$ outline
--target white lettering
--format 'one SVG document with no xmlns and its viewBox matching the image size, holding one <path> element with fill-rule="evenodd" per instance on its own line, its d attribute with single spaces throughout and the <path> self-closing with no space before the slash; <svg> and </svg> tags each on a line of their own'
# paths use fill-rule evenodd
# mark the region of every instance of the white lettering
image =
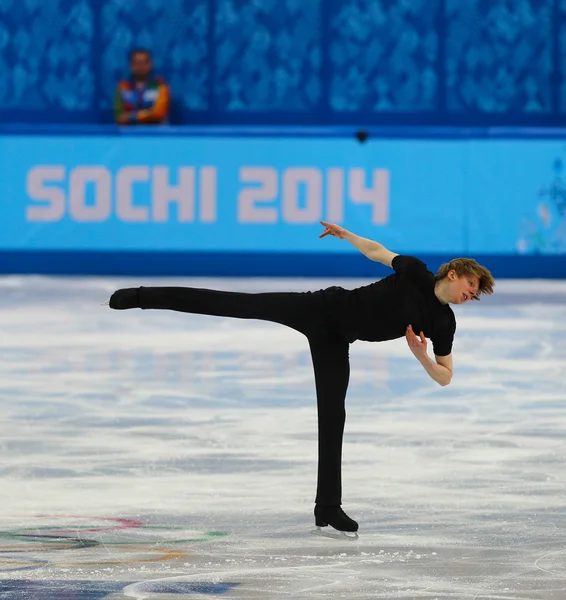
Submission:
<svg viewBox="0 0 566 600">
<path fill-rule="evenodd" d="M 260 202 L 273 202 L 277 196 L 278 175 L 275 169 L 267 167 L 242 167 L 240 170 L 240 180 L 244 183 L 259 183 L 260 187 L 246 188 L 241 190 L 238 197 L 238 222 L 243 223 L 276 223 L 278 219 L 277 209 L 273 207 L 261 207 L 256 204 Z"/>
<path fill-rule="evenodd" d="M 389 216 L 389 170 L 379 169 L 373 169 L 373 182 L 372 187 L 366 189 L 365 182 L 365 169 L 358 168 L 350 169 L 349 178 L 349 197 L 353 202 L 372 205 L 372 224 L 387 224 Z"/>
<path fill-rule="evenodd" d="M 333 223 L 341 223 L 344 219 L 344 170 L 340 168 L 330 168 L 327 173 L 327 196 L 326 219 Z"/>
<path fill-rule="evenodd" d="M 56 222 L 62 219 L 65 214 L 65 194 L 64 190 L 56 186 L 47 186 L 45 182 L 63 182 L 65 177 L 65 166 L 39 166 L 32 169 L 27 173 L 26 189 L 28 197 L 35 201 L 49 203 L 45 206 L 28 206 L 26 210 L 26 219 L 30 222 Z"/>
<path fill-rule="evenodd" d="M 141 166 L 139 167 L 130 166 L 119 169 L 117 174 L 116 189 L 116 197 L 117 201 L 116 212 L 119 219 L 125 222 L 146 222 L 149 220 L 147 207 L 135 207 L 133 203 L 133 183 L 138 182 L 147 182 L 149 179 L 149 168 Z"/>
<path fill-rule="evenodd" d="M 213 167 L 202 167 L 200 170 L 200 178 L 199 217 L 201 222 L 206 223 L 215 223 L 217 219 L 217 170 Z"/>
<path fill-rule="evenodd" d="M 111 214 L 111 176 L 106 168 L 99 166 L 82 166 L 76 168 L 71 171 L 69 179 L 70 197 L 70 214 L 76 221 L 83 222 L 99 222 L 107 220 Z M 91 206 L 87 206 L 85 197 L 87 183 L 94 183 L 94 204 Z"/>
<path fill-rule="evenodd" d="M 289 223 L 315 223 L 319 221 L 322 215 L 322 177 L 320 171 L 315 168 L 289 168 L 285 170 L 283 177 L 283 220 Z M 304 208 L 299 207 L 299 186 L 305 189 L 305 196 L 306 204 Z"/>
<path fill-rule="evenodd" d="M 79 165 L 68 173 L 62 165 L 42 165 L 30 169 L 26 178 L 26 190 L 31 203 L 26 208 L 26 219 L 31 222 L 56 222 L 68 216 L 79 222 L 102 222 L 111 218 L 114 210 L 117 218 L 124 222 L 167 222 L 171 220 L 171 204 L 175 204 L 176 214 L 174 220 L 180 223 L 194 222 L 197 218 L 200 223 L 216 223 L 218 219 L 217 191 L 218 185 L 217 168 L 212 166 L 200 167 L 182 166 L 173 174 L 167 166 L 124 166 L 115 173 L 115 204 L 112 197 L 113 174 L 101 165 Z M 371 206 L 371 222 L 376 225 L 387 224 L 389 217 L 390 176 L 388 170 L 355 168 L 347 170 L 335 166 L 324 171 L 314 167 L 292 167 L 279 172 L 272 167 L 256 167 L 242 166 L 239 173 L 242 186 L 237 197 L 237 218 L 239 223 L 270 224 L 281 222 L 293 224 L 313 224 L 322 218 L 337 223 L 344 222 L 346 201 Z M 136 205 L 136 184 L 149 184 L 149 189 L 137 190 L 143 198 L 147 198 L 149 190 L 151 206 Z M 198 184 L 198 218 L 195 213 Z M 348 195 L 344 188 L 348 177 Z"/>
<path fill-rule="evenodd" d="M 195 217 L 195 171 L 194 167 L 181 167 L 178 171 L 178 179 L 179 183 L 176 187 L 169 184 L 169 167 L 160 166 L 153 169 L 152 192 L 153 220 L 156 222 L 169 222 L 169 203 L 174 202 L 178 203 L 178 222 L 193 222 Z"/>
</svg>

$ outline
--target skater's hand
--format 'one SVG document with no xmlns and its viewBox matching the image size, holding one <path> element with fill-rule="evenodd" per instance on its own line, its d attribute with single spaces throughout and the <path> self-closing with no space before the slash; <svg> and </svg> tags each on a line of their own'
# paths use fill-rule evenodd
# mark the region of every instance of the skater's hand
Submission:
<svg viewBox="0 0 566 600">
<path fill-rule="evenodd" d="M 406 339 L 409 347 L 413 353 L 418 359 L 427 355 L 427 342 L 423 332 L 420 332 L 420 337 L 417 337 L 412 328 L 412 325 L 408 325 L 406 331 Z"/>
<path fill-rule="evenodd" d="M 325 231 L 318 238 L 322 238 L 328 235 L 331 235 L 340 239 L 344 239 L 345 235 L 348 233 L 347 230 L 335 224 L 330 223 L 322 221 L 319 222 L 325 227 Z"/>
</svg>

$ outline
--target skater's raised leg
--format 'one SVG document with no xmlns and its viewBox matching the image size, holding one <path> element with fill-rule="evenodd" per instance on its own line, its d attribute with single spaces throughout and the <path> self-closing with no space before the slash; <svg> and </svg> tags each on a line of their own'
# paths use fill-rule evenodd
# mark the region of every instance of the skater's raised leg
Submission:
<svg viewBox="0 0 566 600">
<path fill-rule="evenodd" d="M 323 315 L 322 301 L 317 293 L 307 292 L 287 292 L 253 293 L 232 292 L 188 287 L 141 287 L 116 290 L 111 297 L 109 303 L 110 308 L 121 310 L 134 308 L 149 309 L 164 309 L 190 313 L 247 319 L 256 319 L 274 322 L 289 326 L 306 334 L 311 332 L 322 323 Z"/>
</svg>

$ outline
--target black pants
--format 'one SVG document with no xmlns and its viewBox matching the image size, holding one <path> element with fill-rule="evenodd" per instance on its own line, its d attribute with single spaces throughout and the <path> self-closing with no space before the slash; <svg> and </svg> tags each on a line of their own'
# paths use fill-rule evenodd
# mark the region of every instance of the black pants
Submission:
<svg viewBox="0 0 566 600">
<path fill-rule="evenodd" d="M 308 338 L 314 369 L 317 399 L 318 421 L 318 477 L 316 502 L 329 505 L 341 505 L 341 469 L 342 443 L 345 420 L 345 400 L 349 379 L 349 342 L 336 333 L 328 316 L 324 301 L 324 292 L 286 293 L 241 293 L 192 288 L 166 287 L 141 287 L 139 294 L 140 309 L 166 309 L 192 313 L 249 319 L 256 319 L 279 323 L 290 327 L 304 334 Z"/>
</svg>

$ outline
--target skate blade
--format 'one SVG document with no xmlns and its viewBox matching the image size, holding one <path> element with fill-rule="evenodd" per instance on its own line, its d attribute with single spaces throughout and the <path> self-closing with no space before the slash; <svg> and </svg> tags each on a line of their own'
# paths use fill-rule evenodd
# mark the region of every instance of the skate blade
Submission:
<svg viewBox="0 0 566 600">
<path fill-rule="evenodd" d="M 356 541 L 359 537 L 357 532 L 344 532 L 332 529 L 325 531 L 320 527 L 315 528 L 317 529 L 311 531 L 311 534 L 323 537 L 326 537 L 343 541 Z"/>
</svg>

